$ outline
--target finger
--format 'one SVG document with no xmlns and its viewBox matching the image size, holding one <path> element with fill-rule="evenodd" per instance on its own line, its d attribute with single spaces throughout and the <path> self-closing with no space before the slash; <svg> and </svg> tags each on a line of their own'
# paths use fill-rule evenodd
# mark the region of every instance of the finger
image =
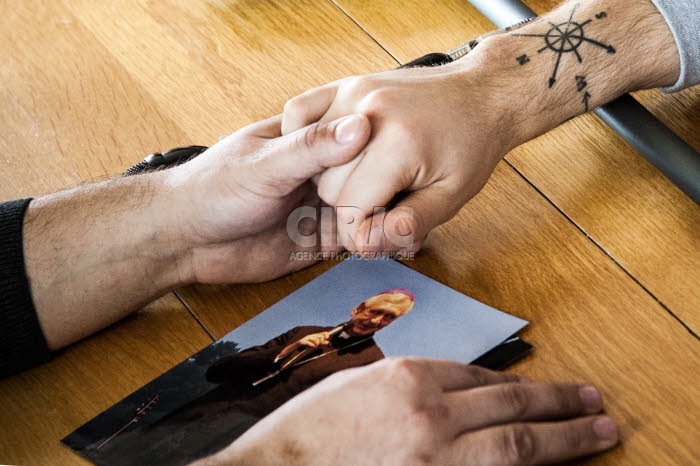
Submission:
<svg viewBox="0 0 700 466">
<path fill-rule="evenodd" d="M 328 168 L 348 162 L 358 154 L 367 142 L 371 131 L 368 119 L 362 115 L 351 115 L 329 123 L 315 123 L 273 141 L 257 156 L 254 175 L 264 185 L 280 195 L 286 195 L 315 175 Z"/>
<path fill-rule="evenodd" d="M 388 214 L 381 208 L 375 208 L 373 215 L 366 219 L 359 208 L 340 206 L 337 210 L 340 215 L 339 233 L 338 237 L 345 248 L 350 251 L 363 253 L 384 252 L 417 252 L 422 244 L 422 240 L 412 234 L 416 230 L 413 224 L 413 211 L 409 208 L 392 209 Z M 359 228 L 355 225 L 360 222 Z"/>
<path fill-rule="evenodd" d="M 335 204 L 339 231 L 342 246 L 351 251 L 366 252 L 377 250 L 395 251 L 402 248 L 388 243 L 382 230 L 385 218 L 383 210 L 396 194 L 406 188 L 410 182 L 401 168 L 388 163 L 388 158 L 374 160 L 373 169 L 368 169 L 369 165 L 366 154 L 357 164 L 359 157 L 348 164 L 331 169 L 324 173 L 318 186 L 319 196 L 326 201 Z"/>
<path fill-rule="evenodd" d="M 558 462 L 604 451 L 618 443 L 618 428 L 613 420 L 604 416 L 590 416 L 566 421 L 551 423 L 518 423 L 492 427 L 463 435 L 453 445 L 452 456 L 461 463 L 470 464 L 526 465 Z"/>
<path fill-rule="evenodd" d="M 507 423 L 526 421 L 555 420 L 601 412 L 603 405 L 602 397 L 595 387 L 578 384 L 543 384 L 533 383 L 527 384 L 506 383 L 495 385 L 484 386 L 465 391 L 456 391 L 448 394 L 446 403 L 449 409 L 452 427 L 455 433 Z"/>
<path fill-rule="evenodd" d="M 367 216 L 371 215 L 375 207 L 386 207 L 396 194 L 408 188 L 415 178 L 414 168 L 406 166 L 402 162 L 387 156 L 383 157 L 372 157 L 367 154 L 353 167 L 349 169 L 345 166 L 331 170 L 322 177 L 318 187 L 321 198 L 328 203 L 338 206 L 347 206 L 358 208 Z M 334 172 L 340 172 L 344 171 L 341 176 L 333 176 Z M 381 148 L 373 147 L 371 151 L 381 151 Z"/>
<path fill-rule="evenodd" d="M 318 335 L 314 337 L 312 341 L 314 346 L 316 347 L 322 344 L 324 340 L 324 338 L 322 335 Z"/>
<path fill-rule="evenodd" d="M 272 139 L 280 137 L 282 134 L 281 130 L 282 118 L 283 116 L 280 114 L 261 121 L 256 122 L 241 129 L 242 132 L 246 132 L 249 135 L 266 139 Z"/>
<path fill-rule="evenodd" d="M 291 353 L 294 350 L 300 346 L 300 342 L 296 342 L 292 344 L 283 349 L 277 356 L 274 361 L 275 362 L 285 357 Z"/>
<path fill-rule="evenodd" d="M 337 84 L 330 84 L 307 91 L 291 99 L 285 104 L 282 122 L 281 126 L 282 134 L 288 134 L 319 120 L 327 111 L 333 102 L 337 93 L 338 88 Z"/>
<path fill-rule="evenodd" d="M 371 251 L 394 252 L 417 252 L 421 247 L 423 242 L 431 230 L 453 217 L 461 206 L 452 190 L 435 183 L 427 187 L 414 192 L 410 193 L 387 212 L 381 212 L 366 219 L 353 239 L 356 250 L 363 252 Z M 347 218 L 342 218 L 338 221 L 349 222 Z"/>
<path fill-rule="evenodd" d="M 395 207 L 388 212 L 378 213 L 367 219 L 354 239 L 355 247 L 359 252 L 416 252 L 421 248 L 423 240 L 427 234 L 418 226 L 422 224 L 420 218 L 416 217 L 416 211 L 411 207 L 400 205 Z M 376 208 L 374 212 L 380 212 Z"/>
<path fill-rule="evenodd" d="M 390 241 L 385 244 L 385 250 L 394 250 L 405 249 L 414 243 L 423 241 L 433 229 L 452 218 L 459 210 L 462 204 L 458 201 L 458 197 L 453 189 L 448 188 L 439 181 L 428 186 L 412 192 L 396 204 L 387 214 L 384 223 L 385 237 Z"/>
<path fill-rule="evenodd" d="M 346 203 L 342 204 L 338 203 L 340 194 L 344 187 L 346 182 L 351 176 L 355 170 L 360 164 L 364 158 L 365 152 L 363 151 L 358 157 L 341 166 L 331 168 L 314 179 L 314 183 L 317 185 L 319 197 L 326 203 L 334 206 L 341 205 L 348 206 L 357 204 L 353 203 Z"/>
</svg>

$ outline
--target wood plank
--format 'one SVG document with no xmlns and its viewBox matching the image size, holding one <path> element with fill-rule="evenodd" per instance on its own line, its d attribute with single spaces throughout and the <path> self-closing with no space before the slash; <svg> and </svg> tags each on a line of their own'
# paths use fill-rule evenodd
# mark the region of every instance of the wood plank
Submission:
<svg viewBox="0 0 700 466">
<path fill-rule="evenodd" d="M 700 300 L 700 227 L 700 208 L 686 197 L 653 167 L 620 141 L 614 133 L 596 117 L 586 116 L 566 124 L 551 134 L 538 139 L 510 153 L 507 158 L 530 180 L 668 308 L 697 333 L 700 329 L 700 316 L 697 311 Z"/>
<path fill-rule="evenodd" d="M 113 58 L 60 2 L 44 2 L 33 0 L 14 5 L 6 4 L 0 16 L 0 48 L 11 53 L 3 53 L 3 63 L 0 67 L 0 106 L 4 109 L 0 114 L 0 146 L 3 156 L 0 160 L 0 199 L 39 195 L 92 179 L 118 174 L 151 152 L 178 145 L 187 141 L 182 132 L 170 119 L 162 116 L 148 92 Z"/>
<path fill-rule="evenodd" d="M 60 440 L 84 423 L 170 368 L 207 345 L 212 341 L 178 299 L 169 294 L 122 322 L 64 350 L 47 364 L 0 381 L 0 398 L 4 407 L 0 411 L 0 461 L 7 464 L 65 465 L 88 464 L 71 451 L 60 444 Z"/>
<path fill-rule="evenodd" d="M 700 208 L 593 115 L 585 115 L 511 152 L 507 158 L 525 177 L 627 270 L 660 301 L 696 332 L 700 332 L 700 286 Z M 426 3 L 415 0 L 404 2 L 399 9 L 393 1 L 337 0 L 338 4 L 388 51 L 403 63 L 431 51 L 443 51 L 495 28 L 467 1 L 453 0 Z M 700 86 L 675 95 L 665 95 L 656 90 L 637 93 L 639 100 L 696 149 L 700 151 Z M 544 0 L 527 2 L 538 13 L 546 12 L 560 2 Z"/>
<path fill-rule="evenodd" d="M 165 115 L 171 118 L 193 138 L 192 143 L 208 144 L 244 125 L 282 112 L 285 101 L 309 88 L 344 76 L 392 67 L 395 63 L 384 54 L 365 52 L 379 49 L 370 38 L 358 31 L 355 25 L 328 2 L 301 1 L 292 3 L 267 1 L 256 2 L 212 0 L 194 3 L 184 0 L 153 2 L 142 0 L 118 0 L 96 8 L 90 0 L 73 0 L 66 2 L 73 13 L 117 59 L 140 84 L 147 88 Z M 352 61 L 333 57 L 328 50 L 363 59 Z"/>
<path fill-rule="evenodd" d="M 33 0 L 4 8 L 0 20 L 3 49 L 12 51 L 0 70 L 6 87 L 0 90 L 0 101 L 9 110 L 0 116 L 5 131 L 0 137 L 4 155 L 0 187 L 3 197 L 29 195 L 110 173 L 117 173 L 149 151 L 187 143 L 207 143 L 244 124 L 280 111 L 285 99 L 305 89 L 346 75 L 391 68 L 396 64 L 329 2 L 211 1 L 207 2 L 122 0 L 97 7 L 85 0 L 46 3 Z M 693 438 L 693 413 L 697 412 L 698 384 L 686 383 L 700 362 L 698 344 L 649 297 L 508 167 L 501 164 L 488 187 L 452 222 L 431 235 L 425 253 L 409 265 L 461 291 L 534 322 L 525 335 L 539 347 L 535 356 L 519 365 L 518 370 L 536 378 L 587 379 L 602 385 L 610 413 L 621 421 L 626 444 L 596 461 L 674 463 L 690 463 L 699 453 Z M 208 343 L 209 339 L 171 296 L 121 324 L 75 346 L 51 363 L 0 383 L 0 393 L 12 408 L 0 415 L 0 440 L 0 460 L 25 464 L 75 464 L 76 456 L 59 446 L 58 440 L 88 419 Z M 182 291 L 188 302 L 219 337 L 334 264 L 326 263 L 268 284 L 249 286 L 196 287 Z M 451 38 L 434 32 L 442 49 Z"/>
</svg>

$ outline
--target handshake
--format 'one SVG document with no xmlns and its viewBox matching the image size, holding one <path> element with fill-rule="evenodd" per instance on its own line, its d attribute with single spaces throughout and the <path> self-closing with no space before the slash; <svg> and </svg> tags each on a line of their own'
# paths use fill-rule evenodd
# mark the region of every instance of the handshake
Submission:
<svg viewBox="0 0 700 466">
<path fill-rule="evenodd" d="M 189 242 L 186 276 L 192 281 L 208 283 L 266 281 L 309 265 L 319 255 L 305 254 L 346 250 L 356 252 L 411 253 L 418 251 L 429 231 L 454 216 L 461 207 L 483 187 L 501 157 L 520 140 L 499 130 L 508 114 L 480 93 L 458 107 L 452 101 L 455 88 L 478 78 L 477 73 L 469 73 L 468 57 L 457 62 L 436 68 L 399 69 L 381 73 L 347 78 L 306 92 L 288 101 L 282 114 L 246 127 L 227 137 L 190 162 L 167 172 L 167 183 L 178 206 L 189 206 L 179 217 L 179 232 Z M 305 260 L 288 260 L 296 254 Z M 247 266 L 231 268 L 231 262 Z"/>
</svg>

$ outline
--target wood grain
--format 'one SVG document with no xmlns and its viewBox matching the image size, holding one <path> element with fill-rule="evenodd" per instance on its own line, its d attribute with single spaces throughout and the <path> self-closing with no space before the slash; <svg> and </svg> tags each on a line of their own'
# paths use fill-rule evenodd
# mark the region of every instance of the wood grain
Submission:
<svg viewBox="0 0 700 466">
<path fill-rule="evenodd" d="M 151 152 L 185 142 L 182 131 L 156 109 L 154 101 L 139 83 L 132 78 L 61 3 L 32 0 L 15 5 L 4 4 L 0 18 L 0 48 L 5 51 L 0 69 L 0 106 L 4 109 L 0 114 L 0 149 L 3 155 L 0 159 L 0 198 L 5 199 L 43 194 L 92 179 L 118 174 Z"/>
<path fill-rule="evenodd" d="M 209 143 L 245 124 L 279 113 L 288 98 L 329 78 L 379 69 L 395 64 L 391 58 L 377 52 L 354 70 L 346 66 L 299 68 L 294 62 L 320 63 L 327 56 L 320 49 L 303 54 L 309 43 L 318 39 L 314 26 L 330 20 L 336 32 L 323 39 L 339 45 L 354 33 L 354 40 L 346 50 L 358 54 L 376 45 L 333 5 L 324 2 L 311 12 L 284 4 L 245 2 L 210 2 L 193 9 L 189 2 L 122 2 L 97 7 L 91 2 L 45 2 L 34 0 L 0 8 L 0 46 L 5 52 L 0 70 L 3 85 L 0 89 L 1 162 L 0 195 L 4 199 L 42 194 L 96 178 L 116 175 L 151 152 L 191 143 Z M 64 351 L 51 363 L 0 382 L 3 409 L 0 416 L 0 462 L 20 464 L 76 464 L 82 461 L 59 443 L 61 438 L 147 382 L 212 341 L 172 294 L 126 321 Z"/>
<path fill-rule="evenodd" d="M 352 74 L 372 71 L 394 66 L 393 61 L 383 53 L 365 54 L 366 49 L 376 48 L 375 44 L 329 2 L 222 1 L 191 2 L 182 0 L 155 2 L 140 0 L 118 0 L 96 9 L 90 0 L 73 0 L 67 3 L 73 13 L 117 59 L 128 73 L 149 91 L 163 112 L 177 122 L 197 143 L 208 144 L 244 125 L 281 113 L 286 100 L 313 86 Z M 329 50 L 364 59 L 335 61 Z"/>
<path fill-rule="evenodd" d="M 604 463 L 614 461 L 629 464 L 640 462 L 662 463 L 691 461 L 700 452 L 683 434 L 693 426 L 693 416 L 686 413 L 697 411 L 697 385 L 671 382 L 694 372 L 700 361 L 697 341 L 661 306 L 599 248 L 506 166 L 501 166 L 485 189 L 455 220 L 435 233 L 429 240 L 426 253 L 410 266 L 491 305 L 531 320 L 533 324 L 525 335 L 537 345 L 536 356 L 520 364 L 521 371 L 540 379 L 569 379 L 588 380 L 604 386 L 610 413 L 620 420 L 626 441 L 623 447 L 597 461 Z M 215 337 L 220 337 L 305 282 L 299 281 L 290 288 L 286 278 L 272 283 L 250 286 L 197 287 L 183 291 L 185 298 Z M 390 2 L 363 2 L 362 14 L 378 21 L 376 32 L 355 15 L 350 14 L 393 54 L 382 38 L 398 30 L 406 30 L 395 42 L 404 44 L 416 39 L 417 26 L 408 27 L 382 7 Z M 454 14 L 441 14 L 434 4 L 409 2 L 400 9 L 418 17 L 437 45 L 398 57 L 403 61 L 428 51 L 445 49 L 444 43 L 431 27 Z M 561 133 L 585 134 L 589 131 L 601 131 L 620 152 L 624 146 L 592 116 L 583 118 L 599 126 L 579 129 L 573 123 L 560 129 Z M 674 256 L 692 258 L 696 248 L 672 249 Z M 670 222 L 668 231 L 682 234 L 684 224 Z M 311 278 L 329 267 L 327 263 L 307 271 Z M 664 254 L 648 242 L 643 244 L 652 254 Z M 654 177 L 653 170 L 648 167 L 639 177 Z M 692 246 L 692 238 L 681 237 L 681 244 Z M 657 430 L 674 433 L 659 439 Z M 676 215 L 680 222 L 687 220 L 687 212 Z M 628 151 L 624 156 L 634 161 L 639 157 Z M 648 347 L 656 348 L 655 354 L 649 355 Z M 692 260 L 684 269 L 693 271 Z M 673 186 L 662 186 L 673 194 Z M 596 197 L 588 191 L 578 194 Z M 609 218 L 610 208 L 602 213 Z M 668 220 L 661 214 L 659 222 Z"/>
<path fill-rule="evenodd" d="M 696 332 L 700 332 L 700 286 L 700 208 L 593 115 L 584 115 L 567 125 L 513 151 L 505 158 L 588 235 L 605 250 L 667 308 Z M 467 2 L 454 0 L 435 2 L 407 1 L 398 9 L 394 1 L 337 0 L 338 4 L 390 53 L 403 63 L 430 51 L 443 51 L 495 28 L 492 24 Z M 696 149 L 700 151 L 700 87 L 672 95 L 664 95 L 655 90 L 638 94 L 640 101 Z M 546 12 L 559 3 L 550 1 L 525 2 L 538 13 Z"/>
<path fill-rule="evenodd" d="M 28 1 L 0 6 L 0 47 L 5 51 L 0 69 L 0 127 L 0 195 L 3 199 L 40 194 L 98 177 L 117 174 L 149 152 L 192 143 L 208 144 L 243 125 L 280 112 L 285 101 L 303 90 L 344 76 L 393 68 L 397 63 L 433 50 L 445 50 L 492 27 L 463 0 L 389 2 L 337 1 L 352 19 L 332 1 L 119 0 L 97 4 L 88 0 Z M 510 154 L 508 159 L 525 177 L 503 162 L 489 184 L 454 220 L 431 234 L 424 253 L 407 265 L 477 299 L 533 322 L 524 335 L 537 346 L 536 353 L 515 368 L 536 379 L 587 380 L 598 384 L 606 396 L 608 411 L 622 423 L 623 445 L 592 463 L 691 464 L 700 454 L 695 438 L 699 391 L 700 344 L 635 279 L 694 328 L 700 328 L 695 312 L 698 302 L 698 209 L 591 115 L 576 120 Z M 27 464 L 76 464 L 78 457 L 60 445 L 59 440 L 98 413 L 212 341 L 171 294 L 126 321 L 64 351 L 51 363 L 0 382 L 0 462 Z M 209 331 L 220 337 L 334 265 L 330 261 L 266 284 L 187 288 L 181 294 Z M 698 93 L 692 90 L 669 97 L 652 90 L 637 97 L 697 148 Z M 569 221 L 570 217 L 629 271 L 629 275 Z M 569 217 L 564 216 L 529 184 L 533 184 Z M 569 155 L 572 146 L 583 153 L 575 159 Z M 542 10 L 554 2 L 533 2 Z"/>
</svg>

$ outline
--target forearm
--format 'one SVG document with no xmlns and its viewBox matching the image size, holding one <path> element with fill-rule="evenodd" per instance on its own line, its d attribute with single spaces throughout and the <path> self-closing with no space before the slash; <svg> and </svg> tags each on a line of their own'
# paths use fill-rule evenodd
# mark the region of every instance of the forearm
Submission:
<svg viewBox="0 0 700 466">
<path fill-rule="evenodd" d="M 178 233 L 177 209 L 162 172 L 109 181 L 79 187 L 32 200 L 24 220 L 24 250 L 26 270 L 34 303 L 39 321 L 50 349 L 58 349 L 105 327 L 172 289 L 187 282 L 182 263 L 186 254 L 186 246 Z"/>
<path fill-rule="evenodd" d="M 498 96 L 501 114 L 509 116 L 506 120 L 512 127 L 511 147 L 527 141 L 571 118 L 610 101 L 623 94 L 634 90 L 671 85 L 679 78 L 680 60 L 673 36 L 665 20 L 650 0 L 614 0 L 594 1 L 582 0 L 568 2 L 520 29 L 484 40 L 468 58 L 455 62 L 454 67 L 465 73 L 480 76 Z"/>
<path fill-rule="evenodd" d="M 289 261 L 290 253 L 310 249 L 295 244 L 287 232 L 287 219 L 302 202 L 318 205 L 309 194 L 309 179 L 326 168 L 345 163 L 356 156 L 365 145 L 370 133 L 369 121 L 363 116 L 356 115 L 330 123 L 310 125 L 287 137 L 279 137 L 282 119 L 278 116 L 247 126 L 221 141 L 188 163 L 159 172 L 123 178 L 81 187 L 36 199 L 29 204 L 23 229 L 25 266 L 30 289 L 40 325 L 50 349 L 60 348 L 108 325 L 172 289 L 190 283 L 230 283 L 268 280 L 308 265 L 314 261 Z"/>
</svg>

